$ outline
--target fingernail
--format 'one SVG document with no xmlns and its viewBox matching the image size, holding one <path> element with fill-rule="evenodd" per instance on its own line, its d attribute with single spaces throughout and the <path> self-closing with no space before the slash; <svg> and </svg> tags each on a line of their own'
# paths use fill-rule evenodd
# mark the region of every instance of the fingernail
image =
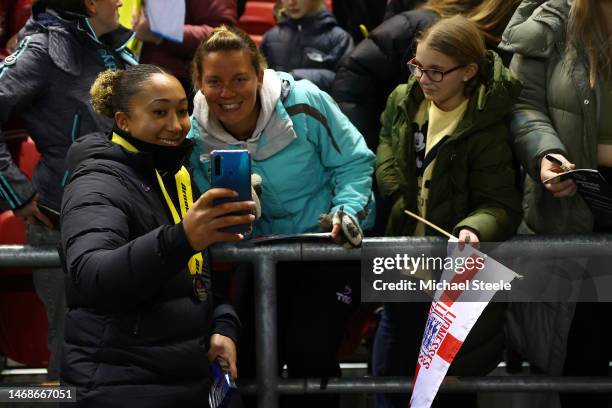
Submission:
<svg viewBox="0 0 612 408">
<path fill-rule="evenodd" d="M 242 234 L 238 234 L 239 239 L 242 240 L 244 239 L 244 235 Z"/>
<path fill-rule="evenodd" d="M 249 214 L 249 218 L 251 221 L 255 220 L 256 216 L 255 218 L 255 215 L 251 214 L 250 216 Z"/>
</svg>

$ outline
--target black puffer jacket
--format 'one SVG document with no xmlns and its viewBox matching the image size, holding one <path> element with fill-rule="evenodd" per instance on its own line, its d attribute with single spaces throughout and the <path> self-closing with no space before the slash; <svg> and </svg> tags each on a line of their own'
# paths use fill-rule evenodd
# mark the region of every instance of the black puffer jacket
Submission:
<svg viewBox="0 0 612 408">
<path fill-rule="evenodd" d="M 283 17 L 279 23 L 264 35 L 261 46 L 261 50 L 267 60 L 270 67 L 276 70 L 290 73 L 296 80 L 307 79 L 314 83 L 324 91 L 329 91 L 333 82 L 340 60 L 351 52 L 353 48 L 353 42 L 349 34 L 339 26 L 335 18 L 326 9 L 315 15 L 296 19 Z"/>
<path fill-rule="evenodd" d="M 384 15 L 383 20 L 387 20 L 395 15 L 405 11 L 409 11 L 413 9 L 418 5 L 426 2 L 426 0 L 389 0 L 386 7 Z"/>
<path fill-rule="evenodd" d="M 387 98 L 396 86 L 407 81 L 409 73 L 406 63 L 414 52 L 413 42 L 417 34 L 440 18 L 436 13 L 426 10 L 411 10 L 397 15 L 386 21 L 371 32 L 369 37 L 360 43 L 348 57 L 344 59 L 339 68 L 332 89 L 332 95 L 345 114 L 364 136 L 369 148 L 375 151 L 377 147 L 380 124 L 379 118 L 385 107 Z"/>
<path fill-rule="evenodd" d="M 170 166 L 165 162 L 160 168 L 158 156 L 146 152 L 130 153 L 98 133 L 74 144 L 70 152 L 70 160 L 78 163 L 65 190 L 62 206 L 62 252 L 66 275 L 66 290 L 69 309 L 66 318 L 62 382 L 77 387 L 79 402 L 84 406 L 108 406 L 177 407 L 206 406 L 209 381 L 207 354 L 208 338 L 214 332 L 236 339 L 239 321 L 231 307 L 225 304 L 213 307 L 210 272 L 204 272 L 204 279 L 209 295 L 203 303 L 194 298 L 192 281 L 186 266 L 193 253 L 181 225 L 173 223 L 155 176 L 155 168 L 167 169 L 167 176 L 160 170 L 168 191 L 177 207 L 176 190 L 172 175 L 191 151 L 190 141 L 177 150 Z"/>
<path fill-rule="evenodd" d="M 350 33 L 356 45 L 363 40 L 364 36 L 359 26 L 364 25 L 369 32 L 380 24 L 383 20 L 383 16 L 385 12 L 386 0 L 332 0 L 332 5 L 333 13 L 337 20 L 340 26 Z"/>
<path fill-rule="evenodd" d="M 83 17 L 72 13 L 59 13 L 38 5 L 33 10 L 34 16 L 27 24 L 25 30 L 26 35 L 17 50 L 0 65 L 0 127 L 6 124 L 11 115 L 20 115 L 41 154 L 41 159 L 35 171 L 32 184 L 20 171 L 11 158 L 0 129 L 0 210 L 19 208 L 24 205 L 38 192 L 40 202 L 54 209 L 59 209 L 65 174 L 65 158 L 71 143 L 82 134 L 111 130 L 113 122 L 95 113 L 90 105 L 89 88 L 99 73 L 107 69 L 124 68 L 126 64 L 135 63 L 131 54 L 125 47 L 132 33 L 122 28 L 97 39 Z"/>
</svg>

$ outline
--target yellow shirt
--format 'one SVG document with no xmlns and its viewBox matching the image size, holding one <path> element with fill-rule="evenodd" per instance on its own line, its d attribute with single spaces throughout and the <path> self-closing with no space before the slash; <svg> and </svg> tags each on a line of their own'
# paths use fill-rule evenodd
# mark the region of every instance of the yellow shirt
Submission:
<svg viewBox="0 0 612 408">
<path fill-rule="evenodd" d="M 422 116 L 426 112 L 427 117 L 426 126 L 424 155 L 419 166 L 419 154 L 417 154 L 417 168 L 419 176 L 418 183 L 418 198 L 417 202 L 419 215 L 424 218 L 427 218 L 427 205 L 431 183 L 432 176 L 438 149 L 447 138 L 451 137 L 457 126 L 463 117 L 467 107 L 469 100 L 465 99 L 458 107 L 451 111 L 447 112 L 440 109 L 434 104 L 426 100 L 422 103 L 415 118 Z M 425 232 L 425 225 L 419 221 L 416 228 L 415 236 L 424 236 Z M 418 137 L 415 132 L 415 145 Z"/>
</svg>

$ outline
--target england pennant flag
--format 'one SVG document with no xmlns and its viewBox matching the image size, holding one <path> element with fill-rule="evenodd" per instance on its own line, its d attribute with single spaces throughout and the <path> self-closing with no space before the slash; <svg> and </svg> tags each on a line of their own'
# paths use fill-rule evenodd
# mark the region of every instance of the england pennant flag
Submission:
<svg viewBox="0 0 612 408">
<path fill-rule="evenodd" d="M 502 285 L 507 285 L 519 275 L 471 246 L 466 245 L 463 251 L 458 250 L 457 239 L 450 239 L 448 249 L 448 257 L 469 259 L 473 258 L 472 262 L 463 262 L 471 266 L 460 273 L 446 268 L 438 285 L 443 287 L 436 291 L 429 313 L 422 340 L 414 378 L 414 385 L 410 403 L 410 408 L 429 408 L 433 401 L 452 361 L 461 347 L 468 334 L 491 299 Z"/>
</svg>

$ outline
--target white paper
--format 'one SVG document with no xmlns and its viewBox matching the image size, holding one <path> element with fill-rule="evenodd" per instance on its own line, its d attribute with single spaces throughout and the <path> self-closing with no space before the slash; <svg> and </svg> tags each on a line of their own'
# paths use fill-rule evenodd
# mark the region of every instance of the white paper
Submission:
<svg viewBox="0 0 612 408">
<path fill-rule="evenodd" d="M 183 39 L 185 16 L 185 4 L 184 0 L 146 0 L 146 14 L 149 21 L 150 29 L 153 33 L 173 42 L 182 43 Z"/>
</svg>

